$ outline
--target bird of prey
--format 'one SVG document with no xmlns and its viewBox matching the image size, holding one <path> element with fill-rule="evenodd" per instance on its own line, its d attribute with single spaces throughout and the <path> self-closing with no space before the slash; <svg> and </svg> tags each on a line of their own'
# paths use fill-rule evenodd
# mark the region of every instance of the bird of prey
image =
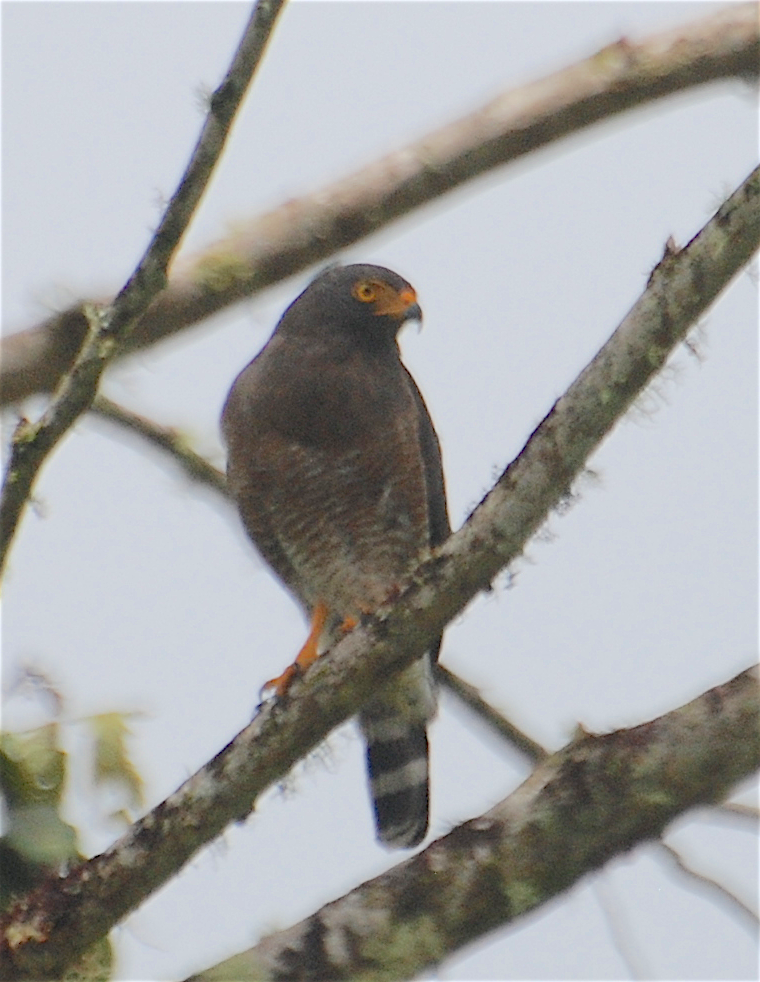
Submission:
<svg viewBox="0 0 760 982">
<path fill-rule="evenodd" d="M 393 595 L 424 552 L 441 543 L 450 533 L 439 442 L 422 396 L 400 358 L 397 335 L 406 320 L 422 318 L 414 290 L 407 281 L 385 267 L 359 264 L 331 268 L 319 274 L 285 311 L 268 343 L 234 381 L 222 414 L 222 428 L 228 451 L 228 482 L 246 530 L 260 553 L 301 605 L 311 623 L 310 634 L 294 665 L 271 684 L 278 694 L 346 629 Z M 431 661 L 437 657 L 440 638 L 434 649 L 383 686 L 362 708 L 358 721 L 367 743 L 367 761 L 378 839 L 389 848 L 409 848 L 423 840 L 428 828 L 429 794 L 427 725 L 436 711 Z"/>
</svg>

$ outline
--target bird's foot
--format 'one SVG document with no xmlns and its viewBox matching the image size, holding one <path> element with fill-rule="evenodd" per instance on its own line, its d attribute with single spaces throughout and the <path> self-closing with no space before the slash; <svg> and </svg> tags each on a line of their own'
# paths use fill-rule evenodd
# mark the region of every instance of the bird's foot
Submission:
<svg viewBox="0 0 760 982">
<path fill-rule="evenodd" d="M 310 631 L 306 641 L 292 664 L 288 666 L 282 674 L 264 683 L 259 692 L 260 699 L 283 696 L 289 689 L 296 677 L 304 673 L 319 656 L 319 640 L 327 620 L 328 612 L 325 604 L 319 603 L 313 610 Z"/>
</svg>

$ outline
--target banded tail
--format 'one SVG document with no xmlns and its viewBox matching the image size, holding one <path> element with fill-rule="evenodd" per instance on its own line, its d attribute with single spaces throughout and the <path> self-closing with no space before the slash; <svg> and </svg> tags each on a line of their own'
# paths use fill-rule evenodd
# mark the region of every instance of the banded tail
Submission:
<svg viewBox="0 0 760 982">
<path fill-rule="evenodd" d="M 371 795 L 373 800 L 377 835 L 380 842 L 388 848 L 410 848 L 421 842 L 427 833 L 429 816 L 429 756 L 426 724 L 435 712 L 435 695 L 428 656 L 399 676 L 391 688 L 365 706 L 359 716 L 359 722 L 367 743 L 367 764 Z"/>
</svg>

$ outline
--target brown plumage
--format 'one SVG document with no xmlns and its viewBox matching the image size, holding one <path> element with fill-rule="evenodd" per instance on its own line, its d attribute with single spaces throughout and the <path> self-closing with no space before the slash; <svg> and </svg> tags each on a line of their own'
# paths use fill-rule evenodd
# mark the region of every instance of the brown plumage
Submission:
<svg viewBox="0 0 760 982">
<path fill-rule="evenodd" d="M 401 584 L 425 548 L 439 544 L 449 534 L 440 451 L 435 431 L 420 393 L 400 359 L 396 336 L 404 321 L 421 316 L 413 288 L 398 275 L 381 266 L 355 265 L 330 269 L 318 276 L 285 312 L 266 346 L 234 381 L 221 421 L 228 450 L 228 478 L 250 539 L 312 619 L 312 633 L 297 661 L 303 668 L 339 635 L 341 627 L 381 604 Z M 426 725 L 436 710 L 430 658 L 437 656 L 437 649 L 403 672 L 365 706 L 358 718 L 368 744 L 368 763 L 379 840 L 391 847 L 412 847 L 425 836 L 428 820 L 428 754 Z M 283 692 L 291 676 L 287 673 L 274 683 Z"/>
</svg>

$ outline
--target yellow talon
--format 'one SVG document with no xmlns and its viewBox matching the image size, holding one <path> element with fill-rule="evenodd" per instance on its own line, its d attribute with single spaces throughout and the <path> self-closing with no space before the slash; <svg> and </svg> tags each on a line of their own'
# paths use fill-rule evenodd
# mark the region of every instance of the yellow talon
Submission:
<svg viewBox="0 0 760 982">
<path fill-rule="evenodd" d="M 259 693 L 262 697 L 271 690 L 274 696 L 281 697 L 287 692 L 296 676 L 305 672 L 312 663 L 319 657 L 318 646 L 328 615 L 327 607 L 319 602 L 313 610 L 309 635 L 293 663 L 287 667 L 281 675 L 264 683 Z"/>
</svg>

